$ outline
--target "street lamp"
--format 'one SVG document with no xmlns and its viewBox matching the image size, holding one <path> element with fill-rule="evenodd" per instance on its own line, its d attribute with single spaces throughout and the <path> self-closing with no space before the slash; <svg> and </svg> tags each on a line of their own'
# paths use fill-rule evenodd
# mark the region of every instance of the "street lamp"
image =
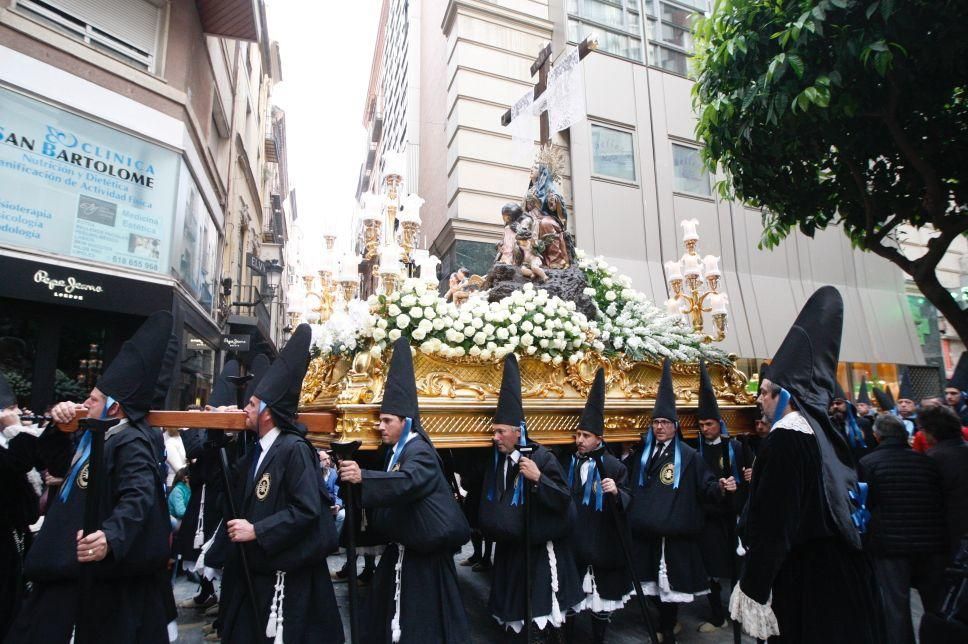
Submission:
<svg viewBox="0 0 968 644">
<path fill-rule="evenodd" d="M 274 259 L 267 262 L 265 270 L 266 284 L 266 292 L 265 299 L 270 302 L 274 299 L 281 280 L 282 274 L 284 269 L 278 260 Z"/>
</svg>

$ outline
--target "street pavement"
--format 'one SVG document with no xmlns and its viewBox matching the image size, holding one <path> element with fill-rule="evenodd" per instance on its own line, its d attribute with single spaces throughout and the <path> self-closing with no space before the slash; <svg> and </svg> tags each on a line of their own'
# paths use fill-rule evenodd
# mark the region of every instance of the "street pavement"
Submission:
<svg viewBox="0 0 968 644">
<path fill-rule="evenodd" d="M 457 566 L 464 602 L 471 628 L 470 642 L 461 644 L 495 644 L 503 641 L 501 630 L 486 609 L 491 577 L 488 573 L 474 573 L 469 567 Z M 732 628 L 727 627 L 712 633 L 700 633 L 695 629 L 707 617 L 708 603 L 703 597 L 695 603 L 681 605 L 678 618 L 683 629 L 676 639 L 683 644 L 733 644 Z M 638 608 L 633 598 L 625 608 L 614 615 L 606 640 L 610 644 L 641 644 L 648 641 Z M 199 644 L 204 641 L 201 631 L 203 625 L 211 620 L 194 609 L 179 609 L 179 642 L 183 644 Z M 336 594 L 348 642 L 349 638 L 348 590 L 346 583 L 334 583 Z M 590 616 L 586 614 L 579 617 L 575 644 L 591 642 Z M 176 602 L 194 596 L 197 587 L 181 576 L 175 586 Z M 921 603 L 915 591 L 912 595 L 912 613 L 915 625 L 919 623 L 922 612 Z M 329 558 L 331 571 L 339 569 L 346 560 L 341 554 Z M 455 558 L 458 562 L 470 555 L 469 545 Z M 742 640 L 744 644 L 753 644 L 754 640 L 744 635 Z M 723 590 L 724 605 L 728 604 L 728 594 Z"/>
</svg>

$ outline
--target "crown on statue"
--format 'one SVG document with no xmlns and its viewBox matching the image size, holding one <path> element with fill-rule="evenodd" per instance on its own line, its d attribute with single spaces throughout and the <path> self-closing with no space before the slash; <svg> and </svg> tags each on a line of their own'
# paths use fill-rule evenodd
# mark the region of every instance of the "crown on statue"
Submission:
<svg viewBox="0 0 968 644">
<path fill-rule="evenodd" d="M 547 167 L 551 176 L 553 182 L 560 183 L 565 166 L 564 149 L 551 143 L 547 143 L 540 147 L 536 155 L 535 164 L 537 166 L 543 165 Z"/>
</svg>

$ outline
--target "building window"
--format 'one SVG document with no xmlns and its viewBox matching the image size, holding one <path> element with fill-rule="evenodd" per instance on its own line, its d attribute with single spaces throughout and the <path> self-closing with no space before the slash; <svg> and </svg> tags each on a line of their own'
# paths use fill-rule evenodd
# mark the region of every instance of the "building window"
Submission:
<svg viewBox="0 0 968 644">
<path fill-rule="evenodd" d="M 593 174 L 629 181 L 636 181 L 633 135 L 629 132 L 593 124 L 591 128 L 593 161 Z"/>
<path fill-rule="evenodd" d="M 711 178 L 702 161 L 698 148 L 672 143 L 674 178 L 674 191 L 679 192 L 705 196 L 711 196 Z"/>
<path fill-rule="evenodd" d="M 16 5 L 20 11 L 40 20 L 54 29 L 128 64 L 147 71 L 155 71 L 156 50 L 162 14 L 158 6 L 146 0 L 17 0 Z"/>
<path fill-rule="evenodd" d="M 568 0 L 568 16 L 567 33 L 569 41 L 576 44 L 592 32 L 599 33 L 599 50 L 644 63 L 643 39 L 640 0 Z"/>
<path fill-rule="evenodd" d="M 674 2 L 663 0 L 644 0 L 647 23 L 647 30 L 649 46 L 649 64 L 684 76 L 688 75 L 688 60 L 694 51 L 692 25 L 695 19 L 707 10 L 706 0 L 678 0 Z"/>
</svg>

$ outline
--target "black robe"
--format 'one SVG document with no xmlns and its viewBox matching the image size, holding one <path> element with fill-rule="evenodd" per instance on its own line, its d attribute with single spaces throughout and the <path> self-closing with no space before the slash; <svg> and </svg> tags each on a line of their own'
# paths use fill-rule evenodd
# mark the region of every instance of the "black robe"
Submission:
<svg viewBox="0 0 968 644">
<path fill-rule="evenodd" d="M 202 544 L 212 538 L 222 517 L 218 509 L 221 498 L 224 492 L 224 483 L 219 454 L 219 446 L 225 444 L 225 432 L 216 430 L 196 430 L 183 430 L 182 437 L 189 463 L 190 499 L 180 527 L 174 538 L 173 545 L 173 553 L 181 556 L 187 561 L 196 561 L 200 553 L 200 546 L 195 547 L 195 538 L 201 516 Z"/>
<path fill-rule="evenodd" d="M 27 473 L 33 466 L 34 443 L 38 440 L 32 435 L 21 433 L 13 438 L 6 447 L 0 447 L 0 514 L 0 570 L 4 571 L 0 581 L 0 639 L 4 636 L 19 610 L 25 589 L 22 572 L 24 555 L 29 537 L 29 526 L 36 521 L 39 515 L 38 497 L 26 477 Z"/>
<path fill-rule="evenodd" d="M 572 474 L 571 494 L 576 510 L 576 520 L 572 541 L 577 569 L 586 599 L 585 608 L 596 612 L 603 610 L 616 610 L 617 606 L 599 607 L 598 600 L 625 603 L 633 591 L 632 582 L 621 547 L 621 538 L 609 504 L 618 503 L 620 511 L 624 512 L 631 500 L 628 488 L 628 471 L 625 464 L 608 452 L 604 445 L 590 455 L 591 461 L 600 458 L 605 470 L 600 479 L 613 478 L 618 489 L 618 495 L 603 493 L 602 511 L 596 510 L 596 489 L 592 490 L 588 505 L 584 505 L 584 488 L 580 472 L 582 460 L 575 458 L 573 472 L 570 458 L 567 468 Z"/>
<path fill-rule="evenodd" d="M 752 467 L 753 453 L 741 443 L 733 438 L 721 437 L 721 442 L 715 446 L 702 442 L 702 458 L 715 479 L 732 477 L 736 478 L 737 488 L 736 492 L 706 498 L 703 502 L 704 518 L 704 526 L 700 538 L 700 547 L 705 568 L 709 577 L 715 578 L 735 580 L 737 576 L 736 544 L 736 522 L 737 516 L 744 506 L 748 495 L 748 485 L 742 477 L 743 468 Z M 732 451 L 737 461 L 734 466 L 726 449 L 727 441 L 732 443 L 733 447 Z"/>
<path fill-rule="evenodd" d="M 880 629 L 880 609 L 871 569 L 864 553 L 851 549 L 835 528 L 824 493 L 820 452 L 816 437 L 804 432 L 777 427 L 765 439 L 758 454 L 752 482 L 747 525 L 748 536 L 746 562 L 739 586 L 743 593 L 763 605 L 772 597 L 772 607 L 778 622 L 781 636 L 770 638 L 771 642 L 821 642 L 861 644 L 887 641 Z"/>
<path fill-rule="evenodd" d="M 164 490 L 163 460 L 155 430 L 138 421 L 119 424 L 108 432 L 105 442 L 101 494 L 97 502 L 100 529 L 104 531 L 111 551 L 104 560 L 90 565 L 94 580 L 89 594 L 81 598 L 82 568 L 76 558 L 76 534 L 82 527 L 89 482 L 83 468 L 65 503 L 58 497 L 52 500 L 43 526 L 26 557 L 25 574 L 33 586 L 6 642 L 46 644 L 69 641 L 83 601 L 93 630 L 93 641 L 123 644 L 131 642 L 163 644 L 168 642 L 167 624 L 172 617 L 173 598 L 166 567 L 169 551 L 170 524 Z"/>
<path fill-rule="evenodd" d="M 542 473 L 537 485 L 524 480 L 523 497 L 527 486 L 531 486 L 531 510 L 532 618 L 538 618 L 551 615 L 556 627 L 564 617 L 565 612 L 582 602 L 583 597 L 571 545 L 571 535 L 575 519 L 575 509 L 560 464 L 551 452 L 544 447 L 531 443 L 534 450 L 531 457 Z M 523 623 L 526 617 L 526 599 L 524 535 L 525 516 L 523 498 L 518 506 L 512 506 L 514 482 L 520 475 L 516 464 L 512 466 L 512 483 L 500 494 L 495 476 L 502 476 L 504 456 L 499 455 L 497 467 L 489 467 L 486 471 L 479 515 L 483 536 L 496 542 L 490 595 L 488 605 L 490 612 L 502 624 Z M 555 560 L 555 577 L 558 588 L 553 603 L 551 558 Z M 536 621 L 540 628 L 546 623 Z"/>
<path fill-rule="evenodd" d="M 291 432 L 281 432 L 267 451 L 254 477 L 250 474 L 256 452 L 250 448 L 238 464 L 234 492 L 242 517 L 254 525 L 256 540 L 244 544 L 251 572 L 258 613 L 254 617 L 243 576 L 238 544 L 229 545 L 223 578 L 220 616 L 222 641 L 234 644 L 253 642 L 272 642 L 265 634 L 278 571 L 285 572 L 283 615 L 284 636 L 287 643 L 343 642 L 344 633 L 325 557 L 336 549 L 336 536 L 328 498 L 324 499 L 319 480 L 321 474 L 316 450 L 301 436 Z"/>
<path fill-rule="evenodd" d="M 432 445 L 419 435 L 412 435 L 391 471 L 379 470 L 362 470 L 361 501 L 377 533 L 384 535 L 390 543 L 382 555 L 365 603 L 362 641 L 375 644 L 392 642 L 394 614 L 395 615 L 396 567 L 403 547 L 400 583 L 399 643 L 404 644 L 443 644 L 468 641 L 469 635 L 468 624 L 459 589 L 453 555 L 470 537 L 470 528 L 445 477 L 440 460 Z"/>
<path fill-rule="evenodd" d="M 658 595 L 666 601 L 691 601 L 695 595 L 708 593 L 709 585 L 699 545 L 704 523 L 703 502 L 720 497 L 718 483 L 696 451 L 680 439 L 681 469 L 679 489 L 674 489 L 674 442 L 670 443 L 660 459 L 648 458 L 643 486 L 638 485 L 643 445 L 633 456 L 633 470 L 630 485 L 632 499 L 629 510 L 629 520 L 633 538 L 634 559 L 637 573 L 647 594 Z M 664 553 L 669 589 L 664 588 L 660 573 L 660 565 Z"/>
</svg>

